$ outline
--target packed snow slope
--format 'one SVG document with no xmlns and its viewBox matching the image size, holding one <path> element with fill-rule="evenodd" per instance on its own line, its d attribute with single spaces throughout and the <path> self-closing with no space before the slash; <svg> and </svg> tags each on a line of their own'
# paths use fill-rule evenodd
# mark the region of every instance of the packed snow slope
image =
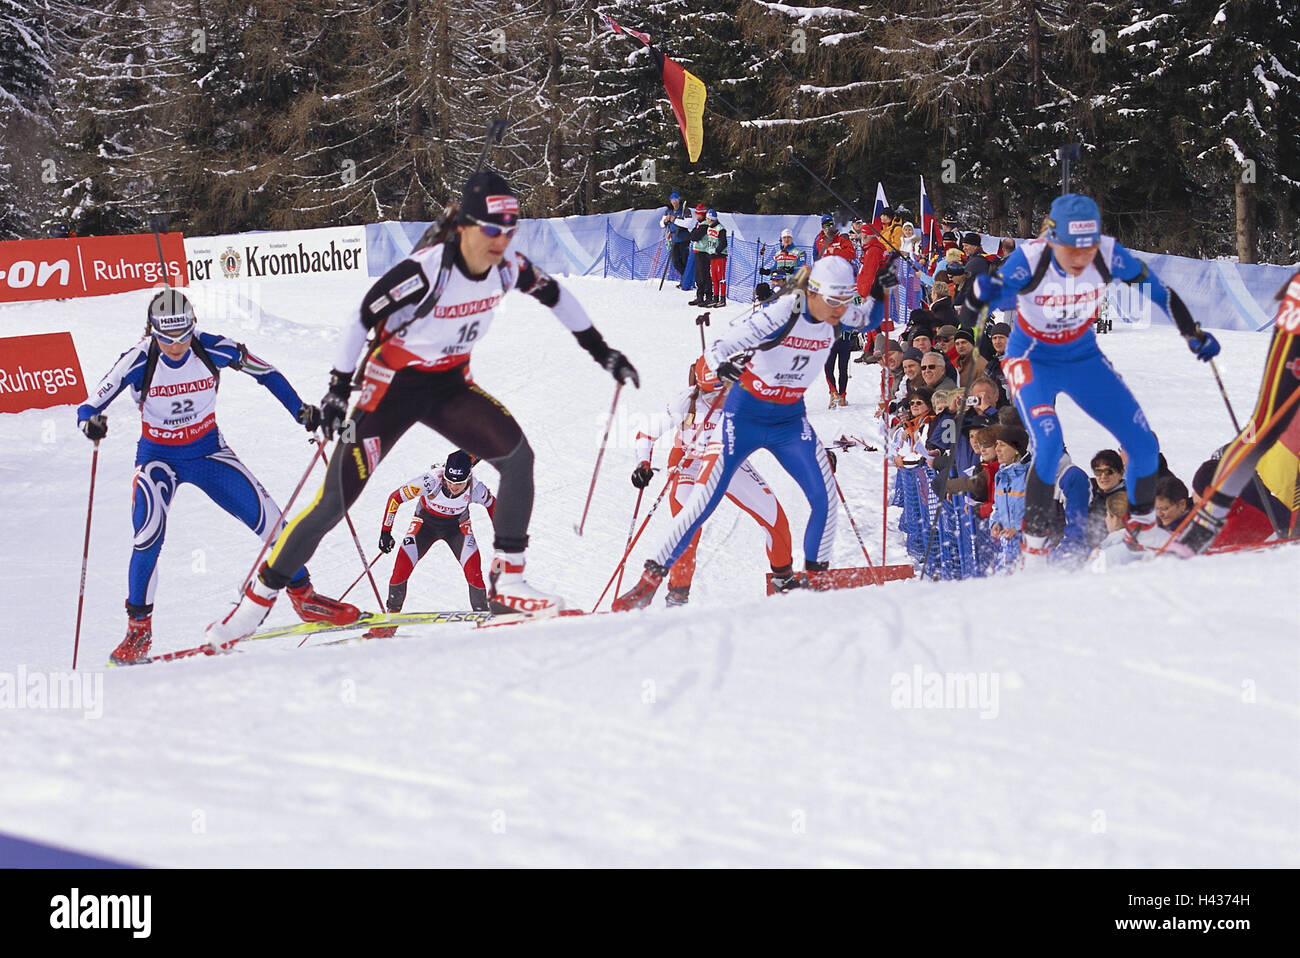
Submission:
<svg viewBox="0 0 1300 958">
<path fill-rule="evenodd" d="M 140 864 L 164 866 L 661 865 L 1290 866 L 1300 865 L 1300 591 L 1300 549 L 1151 563 L 1102 575 L 1053 573 L 941 584 L 907 581 L 839 593 L 764 597 L 762 532 L 729 503 L 706 526 L 690 606 L 639 612 L 487 629 L 448 625 L 406 630 L 392 641 L 321 647 L 322 639 L 255 642 L 230 655 L 117 670 L 102 666 L 124 633 L 130 489 L 139 414 L 119 396 L 99 456 L 79 667 L 102 693 L 91 708 L 39 708 L 29 695 L 0 710 L 0 831 Z M 632 434 L 682 386 L 700 340 L 683 292 L 595 278 L 567 280 L 609 340 L 639 367 L 641 390 L 624 389 L 583 537 L 575 535 L 614 386 L 545 309 L 519 294 L 508 297 L 472 361 L 476 380 L 517 415 L 537 455 L 529 580 L 589 609 L 615 568 L 632 520 Z M 66 407 L 0 416 L 4 589 L 0 604 L 0 682 L 64 673 L 71 664 L 92 449 Z M 259 549 L 253 535 L 191 487 L 181 488 L 171 511 L 154 617 L 156 651 L 191 646 L 232 597 Z M 1184 478 L 1233 432 L 1211 376 L 1171 329 L 1117 325 L 1102 345 L 1141 400 L 1175 472 Z M 200 298 L 201 327 L 234 336 L 283 371 L 308 402 L 322 395 L 339 325 L 357 305 L 360 285 L 265 288 L 256 306 L 216 294 Z M 227 441 L 282 504 L 313 455 L 304 432 L 253 379 L 226 372 L 217 415 Z M 3 335 L 71 330 L 90 386 L 140 334 L 147 292 L 71 302 L 0 307 Z M 384 462 L 352 512 L 367 559 L 373 558 L 386 494 L 450 452 L 448 442 L 416 426 Z M 881 455 L 857 449 L 840 454 L 839 478 L 875 562 L 881 561 Z M 820 387 L 810 392 L 810 418 L 822 437 L 873 436 L 877 375 L 854 364 L 847 409 L 827 410 Z M 460 568 L 439 544 L 413 574 L 407 610 L 467 608 Z M 1240 417 L 1252 407 L 1268 336 L 1226 332 L 1220 368 Z M 309 563 L 317 587 L 337 596 L 362 570 L 346 525 L 339 526 Z M 1060 403 L 1068 447 L 1082 464 L 1112 440 L 1065 399 Z M 793 483 L 765 453 L 754 462 L 780 495 L 799 541 L 809 510 Z M 665 505 L 634 552 L 625 587 L 668 524 Z M 863 565 L 860 547 L 842 514 L 835 564 Z M 490 521 L 475 507 L 478 538 L 490 553 Z M 379 607 L 365 580 L 348 599 Z M 267 624 L 295 621 L 282 599 Z M 887 561 L 903 561 L 901 541 L 891 532 Z M 374 566 L 384 592 L 391 555 Z"/>
</svg>

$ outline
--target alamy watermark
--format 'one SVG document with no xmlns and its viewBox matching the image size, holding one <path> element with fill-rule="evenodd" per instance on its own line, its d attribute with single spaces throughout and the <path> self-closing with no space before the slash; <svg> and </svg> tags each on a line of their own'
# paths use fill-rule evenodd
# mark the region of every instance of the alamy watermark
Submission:
<svg viewBox="0 0 1300 958">
<path fill-rule="evenodd" d="M 99 719 L 103 713 L 103 673 L 84 671 L 30 671 L 23 665 L 18 665 L 16 672 L 0 672 L 0 709 L 80 710 L 84 719 Z"/>
<path fill-rule="evenodd" d="M 896 709 L 978 709 L 981 719 L 996 719 L 999 709 L 999 673 L 926 672 L 917 664 L 910 673 L 895 673 L 891 678 L 891 706 Z"/>
</svg>

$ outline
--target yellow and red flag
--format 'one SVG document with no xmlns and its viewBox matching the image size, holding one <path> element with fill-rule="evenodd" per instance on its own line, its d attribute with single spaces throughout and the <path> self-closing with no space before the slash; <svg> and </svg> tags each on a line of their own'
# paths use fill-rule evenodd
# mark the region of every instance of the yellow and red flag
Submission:
<svg viewBox="0 0 1300 958">
<path fill-rule="evenodd" d="M 702 150 L 703 142 L 703 129 L 702 122 L 706 97 L 706 88 L 701 80 L 654 47 L 648 34 L 624 27 L 609 17 L 601 15 L 605 22 L 615 33 L 633 37 L 641 42 L 649 49 L 657 64 L 677 122 L 687 148 L 690 161 L 696 163 Z"/>
</svg>

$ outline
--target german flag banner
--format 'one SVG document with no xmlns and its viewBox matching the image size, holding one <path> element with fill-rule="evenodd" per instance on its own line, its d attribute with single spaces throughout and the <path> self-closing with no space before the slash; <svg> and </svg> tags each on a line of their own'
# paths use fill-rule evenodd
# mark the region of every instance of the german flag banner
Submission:
<svg viewBox="0 0 1300 958">
<path fill-rule="evenodd" d="M 703 127 L 702 122 L 707 92 L 702 81 L 653 46 L 649 35 L 635 30 L 625 28 L 609 17 L 601 15 L 605 22 L 616 33 L 637 39 L 649 49 L 657 64 L 677 122 L 687 148 L 690 161 L 696 163 L 702 150 L 703 142 Z"/>
</svg>

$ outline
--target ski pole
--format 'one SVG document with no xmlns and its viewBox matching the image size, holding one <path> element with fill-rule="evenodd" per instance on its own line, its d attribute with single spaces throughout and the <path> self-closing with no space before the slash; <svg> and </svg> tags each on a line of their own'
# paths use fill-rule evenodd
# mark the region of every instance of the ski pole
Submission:
<svg viewBox="0 0 1300 958">
<path fill-rule="evenodd" d="M 1275 532 L 1279 535 L 1283 534 L 1283 526 L 1275 515 L 1270 501 L 1271 497 L 1258 474 L 1254 473 L 1252 477 L 1252 483 L 1256 492 L 1259 496 L 1266 515 Z M 1233 427 L 1237 434 L 1241 433 L 1240 425 L 1227 394 L 1215 361 L 1211 357 L 1209 364 L 1226 407 Z"/>
<path fill-rule="evenodd" d="M 253 564 L 241 583 L 238 594 L 242 596 L 256 573 L 264 556 L 272 543 L 280 533 L 280 521 L 272 525 Z M 310 462 L 281 513 L 281 522 L 284 515 L 288 513 L 301 491 L 314 468 L 318 457 L 323 455 L 318 439 L 314 436 L 308 441 L 318 444 L 312 455 Z"/>
<path fill-rule="evenodd" d="M 348 512 L 345 509 L 345 519 L 350 531 L 363 566 L 363 573 L 369 580 L 380 608 L 384 608 L 384 603 L 381 597 L 375 580 L 370 570 L 371 564 L 367 564 L 364 555 L 364 551 L 359 539 L 357 532 Z"/>
<path fill-rule="evenodd" d="M 621 573 L 632 550 L 647 526 L 671 485 L 679 467 L 675 466 L 668 470 L 667 479 L 635 535 L 626 546 L 625 551 L 615 571 L 611 576 L 604 589 L 590 611 L 595 612 L 613 585 L 617 576 Z"/>
<path fill-rule="evenodd" d="M 639 489 L 629 530 L 625 550 L 625 555 L 630 551 L 633 536 L 636 525 L 636 521 L 645 490 L 644 486 Z M 625 562 L 619 564 L 618 577 L 615 587 L 615 593 L 617 594 L 620 588 L 625 568 Z"/>
<path fill-rule="evenodd" d="M 704 331 L 704 327 L 710 325 L 710 314 L 706 312 L 696 317 L 695 322 L 699 330 L 701 341 L 701 354 L 703 355 L 707 350 Z"/>
<path fill-rule="evenodd" d="M 95 440 L 93 446 L 92 463 L 86 525 L 80 579 L 80 584 L 76 624 L 74 639 L 74 654 L 72 668 L 76 670 L 79 648 L 79 638 L 83 609 L 92 513 L 93 509 L 93 498 L 97 465 L 99 440 Z"/>
<path fill-rule="evenodd" d="M 616 387 L 609 415 L 593 472 L 593 476 L 580 522 L 574 528 L 578 536 L 582 536 L 591 501 L 609 433 L 613 423 L 616 407 L 624 383 L 619 382 Z"/>
<path fill-rule="evenodd" d="M 661 292 L 665 282 L 668 269 L 672 259 L 671 252 L 671 237 L 674 235 L 671 227 L 665 231 L 665 260 L 658 289 Z"/>
<path fill-rule="evenodd" d="M 367 565 L 366 570 L 359 574 L 339 598 L 341 602 L 369 571 L 384 553 L 382 551 L 375 556 L 375 558 Z"/>
<path fill-rule="evenodd" d="M 864 541 L 836 476 L 832 475 L 837 492 L 845 510 L 868 565 L 878 586 L 884 583 L 882 576 L 870 557 Z"/>
<path fill-rule="evenodd" d="M 1256 431 L 1255 436 L 1267 435 L 1300 398 L 1300 389 L 1292 393 L 1265 422 L 1262 428 Z M 1193 509 L 1187 512 L 1171 535 L 1156 552 L 1156 556 L 1162 555 L 1169 545 L 1178 538 L 1193 519 L 1197 510 Z M 1212 481 L 1203 494 L 1202 502 L 1208 502 L 1215 493 L 1219 490 L 1234 468 L 1240 467 L 1236 465 L 1226 469 L 1222 460 L 1218 470 L 1223 475 L 1216 481 Z"/>
</svg>

